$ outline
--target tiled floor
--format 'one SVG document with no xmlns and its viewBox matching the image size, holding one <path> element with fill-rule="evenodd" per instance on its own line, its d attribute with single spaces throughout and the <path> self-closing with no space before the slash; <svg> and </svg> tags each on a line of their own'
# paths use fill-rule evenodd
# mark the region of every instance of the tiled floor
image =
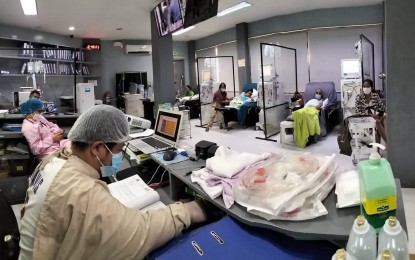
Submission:
<svg viewBox="0 0 415 260">
<path fill-rule="evenodd" d="M 201 140 L 207 140 L 215 142 L 219 145 L 227 146 L 235 150 L 255 153 L 268 152 L 272 152 L 279 153 L 290 150 L 312 152 L 316 152 L 326 154 L 338 153 L 337 136 L 337 130 L 332 131 L 329 135 L 317 143 L 302 149 L 289 145 L 283 148 L 279 142 L 279 134 L 272 139 L 278 140 L 278 142 L 267 141 L 256 139 L 256 137 L 263 137 L 263 131 L 254 131 L 253 128 L 243 129 L 235 125 L 233 130 L 230 131 L 222 130 L 215 126 L 207 133 L 204 130 L 204 128 L 196 127 L 194 126 L 200 124 L 200 120 L 191 120 L 192 130 L 192 138 L 186 137 L 179 142 L 179 147 L 183 148 L 191 153 L 194 149 L 195 144 Z M 415 254 L 415 222 L 410 220 L 415 220 L 415 189 L 409 189 L 407 188 L 402 190 L 408 230 L 409 240 L 409 250 L 411 254 Z M 15 205 L 14 208 L 16 216 L 20 219 L 20 205 Z M 286 137 L 292 141 L 292 134 Z"/>
</svg>

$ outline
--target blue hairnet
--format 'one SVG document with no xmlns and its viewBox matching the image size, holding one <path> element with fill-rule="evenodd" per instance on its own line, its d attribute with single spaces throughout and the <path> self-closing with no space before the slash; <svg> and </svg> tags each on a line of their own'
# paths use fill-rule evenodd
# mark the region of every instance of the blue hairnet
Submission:
<svg viewBox="0 0 415 260">
<path fill-rule="evenodd" d="M 98 105 L 89 109 L 78 118 L 68 134 L 68 139 L 72 141 L 86 143 L 92 143 L 99 140 L 100 141 L 114 143 L 121 143 L 127 141 L 129 138 L 129 132 L 130 128 L 127 120 L 123 112 L 116 108 L 108 105 Z"/>
<path fill-rule="evenodd" d="M 25 115 L 30 114 L 34 112 L 39 110 L 43 110 L 43 103 L 41 100 L 37 99 L 30 99 L 28 100 L 22 104 L 21 103 L 20 109 L 21 113 Z"/>
</svg>

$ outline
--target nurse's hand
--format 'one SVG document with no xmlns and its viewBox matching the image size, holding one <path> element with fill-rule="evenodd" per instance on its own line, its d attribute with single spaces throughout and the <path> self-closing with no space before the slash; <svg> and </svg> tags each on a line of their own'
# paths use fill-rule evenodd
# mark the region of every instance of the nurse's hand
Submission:
<svg viewBox="0 0 415 260">
<path fill-rule="evenodd" d="M 63 133 L 59 132 L 58 133 L 54 133 L 52 136 L 53 141 L 56 142 L 60 142 L 63 138 Z"/>
<path fill-rule="evenodd" d="M 193 202 L 185 203 L 184 205 L 188 212 L 190 216 L 191 220 L 191 224 L 195 224 L 199 223 L 204 222 L 207 220 L 207 217 L 204 211 L 200 205 L 195 201 L 191 201 Z"/>
</svg>

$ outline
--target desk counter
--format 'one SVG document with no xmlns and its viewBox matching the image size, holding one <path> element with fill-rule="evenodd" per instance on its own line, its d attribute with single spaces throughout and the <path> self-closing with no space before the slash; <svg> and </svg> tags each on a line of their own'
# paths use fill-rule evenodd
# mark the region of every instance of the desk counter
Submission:
<svg viewBox="0 0 415 260">
<path fill-rule="evenodd" d="M 310 220 L 302 221 L 280 221 L 276 220 L 270 221 L 247 212 L 246 208 L 235 203 L 230 209 L 226 208 L 223 201 L 222 196 L 212 201 L 205 192 L 201 189 L 199 185 L 191 182 L 190 175 L 185 176 L 191 167 L 196 168 L 200 167 L 204 161 L 197 162 L 186 161 L 168 167 L 171 177 L 171 195 L 174 199 L 177 193 L 177 189 L 181 189 L 183 185 L 187 185 L 201 195 L 206 199 L 214 204 L 230 215 L 242 222 L 248 225 L 274 230 L 298 239 L 308 239 L 317 240 L 321 239 L 335 241 L 339 241 L 341 245 L 348 239 L 351 227 L 356 216 L 360 214 L 360 207 L 355 207 L 340 209 L 336 209 L 336 197 L 334 188 L 323 202 L 328 211 L 327 215 Z M 396 215 L 405 230 L 407 230 L 404 208 L 402 197 L 400 180 L 396 179 L 397 192 L 398 198 L 398 207 Z M 347 158 L 351 165 L 351 158 L 347 157 Z"/>
</svg>

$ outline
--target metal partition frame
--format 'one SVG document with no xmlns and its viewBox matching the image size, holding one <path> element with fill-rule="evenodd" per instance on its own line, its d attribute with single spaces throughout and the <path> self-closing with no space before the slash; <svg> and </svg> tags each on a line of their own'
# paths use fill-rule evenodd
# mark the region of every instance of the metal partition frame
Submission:
<svg viewBox="0 0 415 260">
<path fill-rule="evenodd" d="M 210 113 L 209 108 L 213 102 L 213 95 L 208 97 L 208 101 L 203 102 L 202 95 L 204 95 L 202 88 L 202 83 L 207 81 L 204 80 L 200 81 L 202 76 L 202 80 L 204 76 L 200 71 L 199 60 L 213 59 L 217 60 L 218 59 L 230 59 L 231 63 L 232 73 L 233 97 L 236 93 L 235 84 L 234 57 L 232 56 L 212 56 L 210 57 L 199 57 L 196 59 L 197 81 L 199 94 L 200 106 L 200 125 L 195 125 L 198 127 L 205 127 L 206 123 L 204 123 L 203 119 L 203 114 L 204 110 L 208 109 Z M 214 94 L 213 87 L 214 83 L 218 85 L 222 82 L 219 78 L 215 79 L 209 73 L 209 82 L 210 94 Z M 222 69 L 218 67 L 215 69 L 221 69 L 221 71 L 226 71 L 226 68 Z M 227 88 L 227 92 L 229 93 L 229 88 Z M 229 85 L 226 81 L 225 84 Z"/>
<path fill-rule="evenodd" d="M 269 139 L 273 136 L 277 135 L 280 131 L 280 122 L 285 120 L 286 116 L 283 114 L 288 114 L 288 110 L 286 108 L 288 103 L 285 100 L 284 91 L 281 91 L 281 94 L 277 95 L 278 91 L 279 85 L 278 77 L 282 76 L 282 74 L 278 74 L 274 68 L 274 77 L 272 77 L 271 81 L 265 81 L 264 65 L 268 66 L 264 64 L 264 48 L 268 47 L 272 49 L 272 58 L 275 66 L 279 57 L 276 57 L 275 53 L 279 53 L 283 50 L 293 51 L 294 55 L 294 78 L 295 89 L 298 90 L 297 67 L 297 54 L 296 49 L 280 45 L 265 43 L 260 43 L 261 65 L 261 87 L 262 93 L 259 93 L 259 97 L 263 101 L 258 103 L 262 107 L 264 121 L 263 124 L 264 137 L 255 137 L 258 139 L 277 142 L 277 140 Z M 266 94 L 267 92 L 265 88 L 266 83 L 271 84 L 275 93 L 274 101 L 278 104 L 274 105 L 267 106 L 266 101 Z M 279 119 L 275 116 L 276 123 L 270 120 L 269 119 L 267 123 L 267 113 L 273 116 L 273 110 L 275 110 L 275 113 L 282 112 L 281 117 L 283 117 L 283 120 Z M 284 101 L 278 100 L 278 96 L 282 97 Z M 271 125 L 271 129 L 267 129 L 269 125 Z"/>
<path fill-rule="evenodd" d="M 361 48 L 362 53 L 361 68 L 361 75 L 362 81 L 366 79 L 370 79 L 372 80 L 374 85 L 374 89 L 376 89 L 375 83 L 376 79 L 375 72 L 375 64 L 374 45 L 367 37 L 362 34 L 360 34 Z M 382 87 L 381 91 L 384 91 L 383 86 Z M 365 74 L 366 71 L 366 76 Z"/>
</svg>

